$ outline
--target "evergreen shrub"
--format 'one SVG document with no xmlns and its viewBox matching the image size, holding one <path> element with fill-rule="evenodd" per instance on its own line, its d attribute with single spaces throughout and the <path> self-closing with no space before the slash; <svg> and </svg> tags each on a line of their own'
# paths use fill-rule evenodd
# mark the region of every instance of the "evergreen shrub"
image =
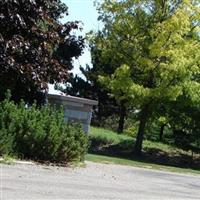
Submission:
<svg viewBox="0 0 200 200">
<path fill-rule="evenodd" d="M 55 162 L 65 163 L 77 160 L 83 160 L 88 146 L 87 136 L 83 132 L 80 126 L 76 124 L 66 124 L 64 120 L 64 113 L 62 108 L 57 110 L 54 109 L 48 106 L 44 106 L 39 109 L 36 105 L 32 105 L 31 107 L 27 107 L 23 101 L 18 106 L 12 101 L 8 98 L 1 102 L 0 103 L 0 155 L 13 155 L 17 157 L 42 161 L 46 161 Z"/>
</svg>

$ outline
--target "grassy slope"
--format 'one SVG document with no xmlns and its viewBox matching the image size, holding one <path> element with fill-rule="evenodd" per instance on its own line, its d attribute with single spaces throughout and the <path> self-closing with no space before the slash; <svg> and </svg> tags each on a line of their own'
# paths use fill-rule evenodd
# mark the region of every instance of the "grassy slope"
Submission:
<svg viewBox="0 0 200 200">
<path fill-rule="evenodd" d="M 188 168 L 184 168 L 179 164 L 177 164 L 181 167 L 176 167 L 166 166 L 169 165 L 167 162 L 163 161 L 162 165 L 157 163 L 153 161 L 149 161 L 148 159 L 144 158 L 140 158 L 140 159 L 132 157 L 126 157 L 126 159 L 122 158 L 119 158 L 119 155 L 107 156 L 97 155 L 93 154 L 89 154 L 86 156 L 86 160 L 97 162 L 112 163 L 118 164 L 129 165 L 139 167 L 151 168 L 155 169 L 166 170 L 175 172 L 192 173 L 196 173 L 200 174 L 200 170 L 192 169 Z M 131 150 L 134 144 L 134 139 L 131 137 L 124 135 L 120 135 L 112 131 L 99 128 L 91 127 L 90 134 L 90 138 L 95 144 L 100 146 L 107 147 L 114 145 L 120 147 L 120 149 L 126 149 Z M 167 144 L 145 140 L 143 144 L 143 148 L 147 156 L 154 157 L 156 161 L 156 157 L 158 153 L 159 155 L 158 159 L 163 159 L 163 157 L 167 155 L 166 159 L 170 158 L 172 161 L 176 162 L 177 156 L 180 160 L 179 156 L 186 155 L 188 160 L 188 158 L 190 154 L 190 152 L 183 151 L 183 150 Z M 94 152 L 96 153 L 98 154 L 98 152 Z M 102 152 L 99 153 L 102 154 Z"/>
<path fill-rule="evenodd" d="M 101 128 L 91 127 L 90 130 L 90 137 L 92 137 L 92 138 L 97 140 L 101 142 L 105 142 L 105 141 L 110 144 L 116 144 L 122 141 L 126 140 L 133 141 L 133 138 L 125 135 L 120 135 L 110 130 L 108 130 Z"/>
<path fill-rule="evenodd" d="M 90 138 L 92 138 L 92 140 L 96 140 L 97 141 L 103 145 L 116 145 L 120 143 L 120 144 L 125 145 L 124 148 L 131 148 L 134 144 L 135 139 L 129 136 L 128 136 L 121 134 L 117 134 L 116 132 L 108 130 L 101 128 L 91 127 L 90 132 Z M 155 149 L 161 150 L 167 153 L 173 153 L 173 154 L 177 152 L 185 153 L 187 154 L 188 152 L 182 150 L 182 149 L 174 147 L 174 146 L 166 144 L 164 144 L 160 142 L 156 142 L 145 140 L 144 140 L 143 144 L 143 148 L 144 150 Z"/>
</svg>

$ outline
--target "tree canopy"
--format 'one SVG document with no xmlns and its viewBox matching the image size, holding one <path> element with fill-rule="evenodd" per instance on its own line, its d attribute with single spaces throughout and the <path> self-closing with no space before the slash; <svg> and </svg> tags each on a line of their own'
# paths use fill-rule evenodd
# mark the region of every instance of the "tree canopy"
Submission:
<svg viewBox="0 0 200 200">
<path fill-rule="evenodd" d="M 59 0 L 1 0 L 0 3 L 0 82 L 0 99 L 4 98 L 4 94 L 7 89 L 10 89 L 14 100 L 18 101 L 22 98 L 27 102 L 31 102 L 35 99 L 38 100 L 42 100 L 45 92 L 48 88 L 48 83 L 65 82 L 68 77 L 68 72 L 72 67 L 72 59 L 81 55 L 84 45 L 84 40 L 82 37 L 74 35 L 71 30 L 73 30 L 81 28 L 78 21 L 70 22 L 63 24 L 59 21 L 62 16 L 68 15 L 68 7 Z"/>
<path fill-rule="evenodd" d="M 141 153 L 143 137 L 145 130 L 146 124 L 149 118 L 160 103 L 169 101 L 174 102 L 182 95 L 190 96 L 195 101 L 200 98 L 200 84 L 199 80 L 200 68 L 200 35 L 199 31 L 200 13 L 199 1 L 183 0 L 184 1 L 172 0 L 153 0 L 149 1 L 143 0 L 133 0 L 117 1 L 105 0 L 98 7 L 100 15 L 99 19 L 104 23 L 104 29 L 105 37 L 97 43 L 101 47 L 106 60 L 107 55 L 111 56 L 114 62 L 119 64 L 113 75 L 100 77 L 100 81 L 110 89 L 117 99 L 129 99 L 129 102 L 135 106 L 140 110 L 140 123 L 135 146 L 135 153 Z"/>
</svg>

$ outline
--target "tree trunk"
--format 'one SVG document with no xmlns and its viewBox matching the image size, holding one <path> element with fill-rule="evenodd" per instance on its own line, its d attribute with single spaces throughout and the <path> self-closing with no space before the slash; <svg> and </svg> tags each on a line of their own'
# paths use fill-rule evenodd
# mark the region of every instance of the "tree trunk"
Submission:
<svg viewBox="0 0 200 200">
<path fill-rule="evenodd" d="M 162 141 L 163 139 L 164 129 L 166 125 L 167 124 L 162 124 L 164 125 L 161 125 L 159 136 L 159 141 Z"/>
<path fill-rule="evenodd" d="M 141 153 L 142 148 L 143 138 L 145 131 L 146 124 L 149 116 L 149 105 L 145 105 L 142 109 L 141 111 L 140 122 L 138 131 L 136 141 L 134 148 L 134 152 L 136 155 L 140 155 Z"/>
<path fill-rule="evenodd" d="M 98 91 L 97 95 L 98 103 L 97 108 L 98 106 L 97 117 L 97 126 L 100 127 L 102 126 L 101 121 L 102 123 L 102 101 L 100 93 Z"/>
<path fill-rule="evenodd" d="M 117 131 L 118 133 L 122 133 L 124 128 L 124 124 L 126 112 L 126 106 L 125 108 L 124 104 L 121 104 L 120 109 L 120 116 L 118 124 L 118 130 Z"/>
</svg>

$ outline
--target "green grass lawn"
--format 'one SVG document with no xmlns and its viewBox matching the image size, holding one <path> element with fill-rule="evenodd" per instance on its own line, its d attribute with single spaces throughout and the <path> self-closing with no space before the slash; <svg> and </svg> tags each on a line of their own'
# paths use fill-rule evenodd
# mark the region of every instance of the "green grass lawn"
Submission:
<svg viewBox="0 0 200 200">
<path fill-rule="evenodd" d="M 130 165 L 140 167 L 144 167 L 148 168 L 170 170 L 168 171 L 185 172 L 200 173 L 200 154 L 194 154 L 192 159 L 190 151 L 184 151 L 183 149 L 175 147 L 175 146 L 154 141 L 144 140 L 143 145 L 143 153 L 141 157 L 135 156 L 132 152 L 134 145 L 135 139 L 131 137 L 108 130 L 100 128 L 91 127 L 89 137 L 91 145 L 90 146 L 89 153 L 86 157 L 87 160 L 112 163 Z"/>
<path fill-rule="evenodd" d="M 125 165 L 129 166 L 145 168 L 152 169 L 160 170 L 165 171 L 182 173 L 186 173 L 199 174 L 200 176 L 200 170 L 195 170 L 188 168 L 182 168 L 169 166 L 154 164 L 146 162 L 141 160 L 141 161 L 132 160 L 128 159 L 118 158 L 114 157 L 106 156 L 91 154 L 87 154 L 85 158 L 87 161 L 98 162 L 98 163 L 113 164 Z"/>
</svg>

